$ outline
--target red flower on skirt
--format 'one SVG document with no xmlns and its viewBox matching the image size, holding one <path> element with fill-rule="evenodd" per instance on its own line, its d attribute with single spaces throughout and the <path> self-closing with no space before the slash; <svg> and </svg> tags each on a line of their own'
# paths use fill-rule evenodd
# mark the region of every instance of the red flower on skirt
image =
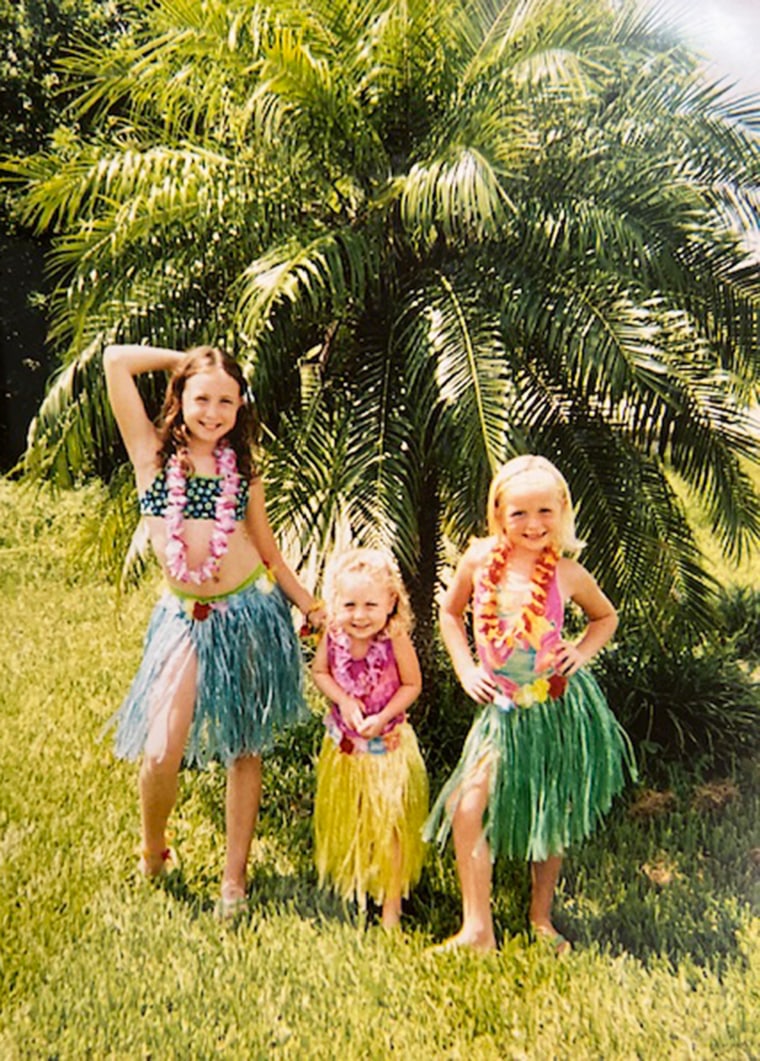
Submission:
<svg viewBox="0 0 760 1061">
<path fill-rule="evenodd" d="M 549 692 L 550 699 L 558 699 L 564 694 L 569 680 L 563 675 L 554 673 L 548 678 Z"/>
<path fill-rule="evenodd" d="M 341 741 L 339 745 L 339 751 L 345 754 L 349 755 L 354 752 L 354 744 L 347 735 L 343 735 Z"/>
<path fill-rule="evenodd" d="M 193 619 L 200 621 L 207 619 L 212 610 L 212 606 L 210 602 L 195 601 L 193 605 L 192 614 Z"/>
</svg>

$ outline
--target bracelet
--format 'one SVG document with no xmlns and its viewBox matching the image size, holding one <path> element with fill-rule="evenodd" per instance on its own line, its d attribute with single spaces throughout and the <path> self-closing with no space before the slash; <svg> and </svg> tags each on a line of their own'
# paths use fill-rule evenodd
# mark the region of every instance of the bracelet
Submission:
<svg viewBox="0 0 760 1061">
<path fill-rule="evenodd" d="M 322 631 L 311 622 L 310 615 L 315 611 L 325 607 L 325 602 L 321 599 L 317 599 L 308 610 L 302 613 L 304 616 L 304 622 L 299 632 L 300 639 L 315 649 L 322 635 Z"/>
<path fill-rule="evenodd" d="M 325 609 L 325 601 L 321 599 L 317 599 L 310 608 L 303 612 L 304 616 L 308 620 L 312 612 L 321 609 Z"/>
</svg>

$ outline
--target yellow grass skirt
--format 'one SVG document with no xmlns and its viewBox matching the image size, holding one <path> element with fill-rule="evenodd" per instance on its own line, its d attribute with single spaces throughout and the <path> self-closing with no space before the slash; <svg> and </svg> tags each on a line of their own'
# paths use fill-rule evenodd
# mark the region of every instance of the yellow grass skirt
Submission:
<svg viewBox="0 0 760 1061">
<path fill-rule="evenodd" d="M 398 880 L 402 897 L 408 896 L 410 889 L 420 878 L 425 849 L 421 833 L 428 811 L 428 778 L 413 729 L 406 721 L 393 730 L 399 735 L 398 747 L 383 754 L 341 752 L 329 735 L 325 735 L 317 766 L 317 787 L 314 812 L 315 860 L 321 886 L 327 879 L 344 899 L 355 898 L 363 909 L 368 895 L 378 904 L 398 890 Z M 394 854 L 397 849 L 400 856 L 400 871 L 397 876 Z"/>
</svg>

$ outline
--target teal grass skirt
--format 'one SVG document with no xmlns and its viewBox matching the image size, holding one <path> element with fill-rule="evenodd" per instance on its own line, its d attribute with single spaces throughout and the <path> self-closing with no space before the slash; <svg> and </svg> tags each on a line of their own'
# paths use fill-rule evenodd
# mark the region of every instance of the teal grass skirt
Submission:
<svg viewBox="0 0 760 1061">
<path fill-rule="evenodd" d="M 501 857 L 539 862 L 562 853 L 591 834 L 626 783 L 626 775 L 636 779 L 635 761 L 630 741 L 609 708 L 594 677 L 582 670 L 571 677 L 562 698 L 506 710 L 494 704 L 486 705 L 472 725 L 458 763 L 438 797 L 425 826 L 425 838 L 444 845 L 450 831 L 451 818 L 471 779 L 487 776 L 488 798 L 483 823 L 492 858 Z"/>
<path fill-rule="evenodd" d="M 166 590 L 155 607 L 146 633 L 142 663 L 124 702 L 108 726 L 116 725 L 115 752 L 118 758 L 134 760 L 143 753 L 150 738 L 150 754 L 161 754 L 161 733 L 167 731 L 169 709 L 179 689 L 195 686 L 193 718 L 183 758 L 186 765 L 203 766 L 215 759 L 228 764 L 240 757 L 259 753 L 271 746 L 276 731 L 308 717 L 303 695 L 302 658 L 289 607 L 283 594 L 261 564 L 236 591 L 214 598 L 198 598 Z"/>
</svg>

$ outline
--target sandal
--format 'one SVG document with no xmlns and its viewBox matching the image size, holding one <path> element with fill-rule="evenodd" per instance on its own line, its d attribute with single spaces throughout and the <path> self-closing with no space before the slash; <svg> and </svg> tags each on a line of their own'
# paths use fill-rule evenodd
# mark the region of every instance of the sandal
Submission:
<svg viewBox="0 0 760 1061">
<path fill-rule="evenodd" d="M 551 932 L 547 930 L 531 927 L 531 934 L 534 942 L 549 950 L 558 958 L 568 953 L 572 950 L 572 943 L 558 931 Z"/>
<path fill-rule="evenodd" d="M 466 953 L 479 954 L 484 955 L 496 951 L 496 943 L 483 945 L 476 940 L 464 940 L 459 932 L 440 943 L 428 948 L 428 953 L 439 954 Z"/>
<path fill-rule="evenodd" d="M 138 871 L 145 879 L 155 881 L 166 877 L 173 871 L 178 868 L 178 862 L 176 854 L 171 848 L 167 847 L 160 852 L 160 863 L 158 869 L 151 868 L 153 856 L 144 849 L 138 864 Z"/>
<path fill-rule="evenodd" d="M 226 922 L 231 922 L 238 919 L 248 912 L 248 899 L 246 893 L 226 896 L 223 888 L 222 893 L 215 906 L 215 915 L 218 920 Z"/>
</svg>

